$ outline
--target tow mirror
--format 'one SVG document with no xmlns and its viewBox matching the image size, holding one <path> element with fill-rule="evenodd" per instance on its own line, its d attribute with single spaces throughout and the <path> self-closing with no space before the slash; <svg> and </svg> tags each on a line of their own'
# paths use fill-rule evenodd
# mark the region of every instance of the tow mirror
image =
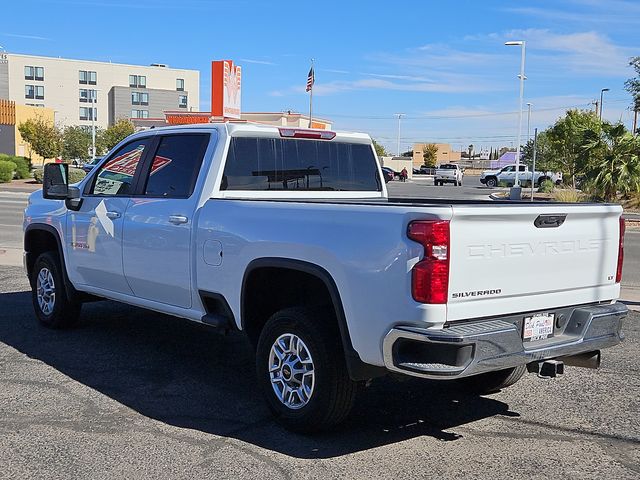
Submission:
<svg viewBox="0 0 640 480">
<path fill-rule="evenodd" d="M 43 197 L 46 199 L 54 199 L 63 200 L 68 198 L 69 173 L 67 164 L 63 163 L 50 163 L 44 165 L 43 182 Z"/>
</svg>

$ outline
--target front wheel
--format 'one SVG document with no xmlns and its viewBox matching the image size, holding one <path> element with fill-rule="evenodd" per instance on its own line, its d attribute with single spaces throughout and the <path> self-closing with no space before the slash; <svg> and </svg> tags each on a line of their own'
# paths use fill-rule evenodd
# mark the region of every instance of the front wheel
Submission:
<svg viewBox="0 0 640 480">
<path fill-rule="evenodd" d="M 490 372 L 460 379 L 458 382 L 463 388 L 471 393 L 480 394 L 480 395 L 493 393 L 510 386 L 520 380 L 526 371 L 526 365 L 522 365 L 516 367 Z"/>
<path fill-rule="evenodd" d="M 311 432 L 326 429 L 343 421 L 352 409 L 358 385 L 349 378 L 334 314 L 330 309 L 295 308 L 284 309 L 274 314 L 267 322 L 260 335 L 256 353 L 256 370 L 259 384 L 270 409 L 278 421 L 288 429 L 299 432 Z"/>
<path fill-rule="evenodd" d="M 67 328 L 76 323 L 79 317 L 81 306 L 79 302 L 70 300 L 65 287 L 61 265 L 57 255 L 53 252 L 44 252 L 37 257 L 31 274 L 32 300 L 36 316 L 43 325 L 50 328 Z"/>
<path fill-rule="evenodd" d="M 497 185 L 497 179 L 492 177 L 486 179 L 486 185 L 491 188 L 495 188 Z"/>
</svg>

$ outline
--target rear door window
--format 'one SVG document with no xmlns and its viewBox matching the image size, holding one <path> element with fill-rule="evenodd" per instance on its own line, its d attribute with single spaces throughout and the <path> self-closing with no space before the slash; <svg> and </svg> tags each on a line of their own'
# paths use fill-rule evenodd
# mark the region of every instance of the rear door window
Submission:
<svg viewBox="0 0 640 480">
<path fill-rule="evenodd" d="M 193 192 L 198 175 L 209 140 L 209 134 L 178 134 L 162 136 L 150 166 L 144 193 L 149 196 L 169 198 L 188 198 Z"/>
<path fill-rule="evenodd" d="M 323 141 L 271 138 L 233 137 L 231 142 L 224 170 L 221 190 L 284 190 L 325 191 L 382 191 L 377 166 L 377 162 L 370 145 Z"/>
</svg>

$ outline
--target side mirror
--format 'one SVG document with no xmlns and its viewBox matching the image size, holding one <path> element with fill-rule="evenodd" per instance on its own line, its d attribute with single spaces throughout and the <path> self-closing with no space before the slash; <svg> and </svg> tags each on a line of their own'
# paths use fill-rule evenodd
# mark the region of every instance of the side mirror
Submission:
<svg viewBox="0 0 640 480">
<path fill-rule="evenodd" d="M 50 163 L 44 165 L 43 184 L 43 197 L 46 199 L 52 199 L 63 200 L 68 197 L 68 188 L 69 182 L 68 169 L 68 165 L 63 163 Z"/>
</svg>

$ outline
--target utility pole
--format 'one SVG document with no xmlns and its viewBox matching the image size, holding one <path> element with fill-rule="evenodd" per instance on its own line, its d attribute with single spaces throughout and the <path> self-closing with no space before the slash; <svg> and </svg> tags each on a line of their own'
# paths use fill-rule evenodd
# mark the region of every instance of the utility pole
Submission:
<svg viewBox="0 0 640 480">
<path fill-rule="evenodd" d="M 599 119 L 602 120 L 603 104 L 603 93 L 610 90 L 609 88 L 602 88 L 600 94 L 600 106 Z"/>
<path fill-rule="evenodd" d="M 399 158 L 400 154 L 400 135 L 401 121 L 401 117 L 405 114 L 401 113 L 398 113 L 394 115 L 396 115 L 398 119 L 397 139 L 397 155 Z"/>
<path fill-rule="evenodd" d="M 521 46 L 521 56 L 519 80 L 520 80 L 519 109 L 518 134 L 517 139 L 518 142 L 516 148 L 516 169 L 514 181 L 514 186 L 510 193 L 510 199 L 515 200 L 520 200 L 521 196 L 521 190 L 519 182 L 520 155 L 521 149 L 522 120 L 523 114 L 522 115 L 524 93 L 525 69 L 525 55 L 526 43 L 523 39 L 522 41 L 511 41 L 505 42 L 505 45 L 510 46 Z"/>
<path fill-rule="evenodd" d="M 531 201 L 533 201 L 534 195 L 535 175 L 537 151 L 537 128 L 535 128 L 534 131 L 534 138 L 532 162 L 532 168 L 531 193 Z"/>
</svg>

